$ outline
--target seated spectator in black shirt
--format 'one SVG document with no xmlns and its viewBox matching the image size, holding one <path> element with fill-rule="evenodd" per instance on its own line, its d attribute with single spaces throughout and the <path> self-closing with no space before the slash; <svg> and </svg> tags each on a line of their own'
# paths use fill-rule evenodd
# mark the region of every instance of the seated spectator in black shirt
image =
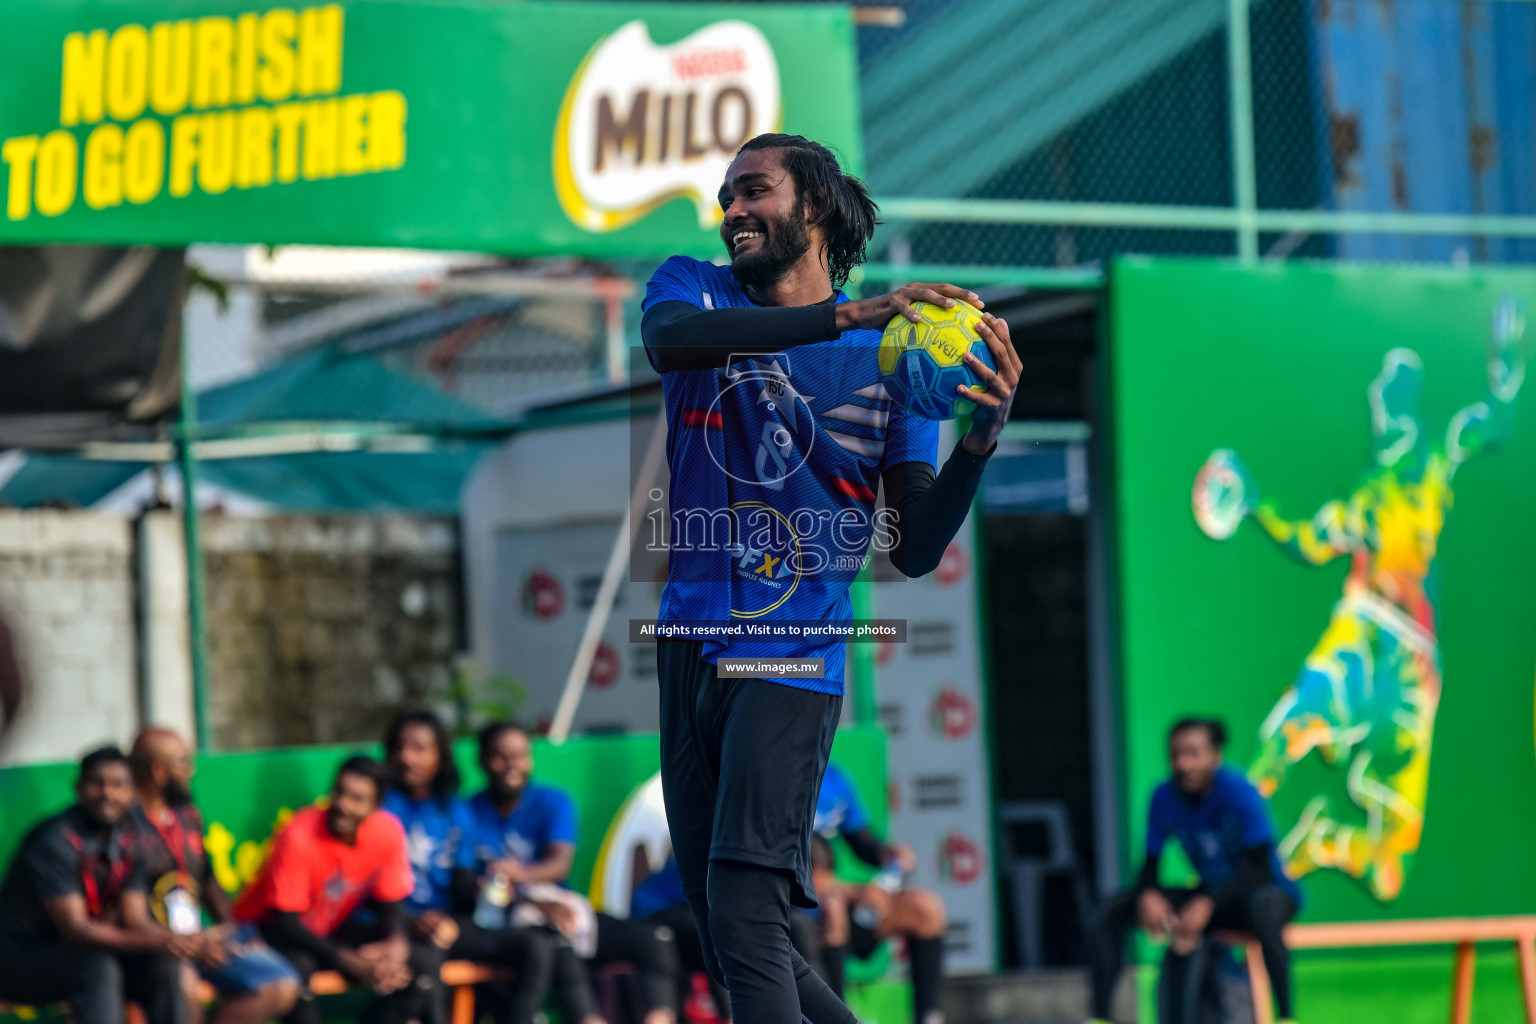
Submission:
<svg viewBox="0 0 1536 1024">
<path fill-rule="evenodd" d="M 195 978 L 200 974 L 220 995 L 209 1024 L 261 1024 L 290 1012 L 299 993 L 298 971 L 265 944 L 254 926 L 235 924 L 231 900 L 217 880 L 203 843 L 204 821 L 192 801 L 193 760 L 185 742 L 169 729 L 147 728 L 135 740 L 130 760 L 139 801 L 132 814 L 137 836 L 136 859 L 145 876 L 151 914 L 157 922 L 178 935 L 204 935 L 214 956 L 197 962 L 189 1002 L 193 1020 L 200 1016 L 201 1006 L 196 997 Z M 204 910 L 216 924 L 204 931 Z"/>
<path fill-rule="evenodd" d="M 132 860 L 129 818 L 134 792 L 128 758 L 114 746 L 92 752 L 82 760 L 76 787 L 77 805 L 37 825 L 24 840 L 0 887 L 0 1001 L 28 1005 L 68 1002 L 75 1024 L 123 1024 L 125 998 L 140 1004 L 148 1024 L 186 1024 L 187 1006 L 180 987 L 180 958 L 206 955 L 205 937 L 177 935 L 153 922 L 148 907 L 145 877 Z"/>
</svg>

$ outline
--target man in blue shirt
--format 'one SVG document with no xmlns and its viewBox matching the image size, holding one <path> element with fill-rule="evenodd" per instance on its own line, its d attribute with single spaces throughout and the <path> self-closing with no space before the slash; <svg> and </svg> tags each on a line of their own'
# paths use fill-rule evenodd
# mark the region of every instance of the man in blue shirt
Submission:
<svg viewBox="0 0 1536 1024">
<path fill-rule="evenodd" d="M 532 741 L 525 730 L 511 722 L 495 722 L 480 731 L 480 764 L 489 785 L 469 802 L 476 870 L 483 877 L 501 876 L 523 895 L 542 885 L 565 886 L 570 875 L 578 834 L 575 804 L 563 790 L 534 783 Z M 531 899 L 555 930 L 572 939 L 579 927 L 571 905 L 580 900 L 581 913 L 595 919 L 595 942 L 578 956 L 572 942 L 561 943 L 555 952 L 552 983 L 563 1017 L 574 1024 L 604 1024 L 592 995 L 586 962 L 598 966 L 619 962 L 633 964 L 639 976 L 645 1024 L 675 1024 L 676 957 L 669 929 L 592 911 L 581 898 L 571 894 L 563 901 Z"/>
<path fill-rule="evenodd" d="M 651 365 L 663 376 L 670 478 L 669 576 L 657 618 L 662 623 L 700 622 L 737 631 L 658 643 L 663 788 L 679 871 L 716 981 L 728 987 L 737 1024 L 781 1024 L 806 1016 L 815 1024 L 844 1024 L 854 1017 L 790 946 L 790 906 L 816 906 L 809 856 L 815 802 L 842 705 L 845 637 L 835 635 L 770 637 L 747 628 L 792 620 L 837 626 L 851 619 L 849 588 L 875 536 L 877 488 L 887 490 L 881 535 L 897 568 L 911 577 L 931 572 L 966 516 L 985 463 L 1008 416 L 1020 366 L 1004 322 L 988 313 L 979 329 L 1000 369 L 993 373 L 967 354 L 968 364 L 986 385 L 969 430 L 936 477 L 937 427 L 894 404 L 880 383 L 876 354 L 881 330 L 898 315 L 916 319 L 913 302 L 982 304 L 975 294 L 950 285 L 911 285 L 874 298 L 850 302 L 838 289 L 864 257 L 877 212 L 862 182 L 844 173 L 831 151 L 798 135 L 762 135 L 746 143 L 731 164 L 719 193 L 728 268 L 679 256 L 664 262 L 647 285 L 641 331 Z M 810 677 L 761 668 L 744 678 L 717 678 L 724 658 L 820 659 Z"/>
<path fill-rule="evenodd" d="M 913 1019 L 916 1024 L 943 1024 L 940 1000 L 943 976 L 943 941 L 948 925 L 944 904 L 937 893 L 901 882 L 916 866 L 916 855 L 908 845 L 887 843 L 875 835 L 867 809 L 852 778 L 834 763 L 829 763 L 822 783 L 814 823 L 815 884 L 821 904 L 819 918 L 823 975 L 835 993 L 842 997 L 847 954 L 866 960 L 891 936 L 905 937 L 913 991 Z M 835 854 L 830 840 L 840 835 L 858 859 L 884 872 L 869 884 L 858 885 L 840 881 L 835 877 Z"/>
<path fill-rule="evenodd" d="M 1126 935 L 1137 923 L 1155 939 L 1172 938 L 1164 985 L 1186 1007 L 1202 982 L 1189 963 L 1209 930 L 1226 928 L 1249 932 L 1259 940 L 1282 1022 L 1292 1017 L 1290 967 L 1282 930 L 1303 903 L 1298 885 L 1285 874 L 1276 853 L 1276 835 L 1264 799 L 1244 775 L 1221 765 L 1226 732 L 1219 721 L 1190 718 L 1177 723 L 1168 734 L 1172 779 L 1156 788 L 1150 805 L 1145 862 L 1136 887 L 1113 900 L 1103 911 L 1092 943 L 1093 1013 L 1098 1020 L 1107 1021 L 1113 989 L 1121 968 Z M 1199 875 L 1200 884 L 1194 889 L 1161 886 L 1158 873 L 1162 852 L 1169 839 L 1176 840 Z"/>
<path fill-rule="evenodd" d="M 399 819 L 404 829 L 415 882 L 414 891 L 404 900 L 417 960 L 426 968 L 421 975 L 435 979 L 445 959 L 463 960 L 512 969 L 513 979 L 501 986 L 506 998 L 498 1001 L 497 1024 L 531 1024 L 544 1005 L 554 953 L 554 941 L 539 931 L 523 928 L 488 929 L 477 926 L 470 917 L 479 888 L 473 840 L 474 822 L 465 803 L 457 797 L 461 778 L 453 759 L 451 736 L 441 719 L 433 712 L 421 711 L 399 714 L 388 727 L 384 745 L 393 785 L 381 807 Z"/>
</svg>

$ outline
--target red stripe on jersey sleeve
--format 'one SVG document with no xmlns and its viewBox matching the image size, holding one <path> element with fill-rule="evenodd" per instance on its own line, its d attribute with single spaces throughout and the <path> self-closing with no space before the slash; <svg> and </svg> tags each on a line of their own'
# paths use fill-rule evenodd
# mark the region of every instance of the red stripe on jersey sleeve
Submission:
<svg viewBox="0 0 1536 1024">
<path fill-rule="evenodd" d="M 682 423 L 683 427 L 702 427 L 718 429 L 722 428 L 723 422 L 722 413 L 718 410 L 690 409 L 683 409 Z"/>
<path fill-rule="evenodd" d="M 838 477 L 833 479 L 833 486 L 840 493 L 866 504 L 873 505 L 876 501 L 876 493 L 863 484 Z"/>
</svg>

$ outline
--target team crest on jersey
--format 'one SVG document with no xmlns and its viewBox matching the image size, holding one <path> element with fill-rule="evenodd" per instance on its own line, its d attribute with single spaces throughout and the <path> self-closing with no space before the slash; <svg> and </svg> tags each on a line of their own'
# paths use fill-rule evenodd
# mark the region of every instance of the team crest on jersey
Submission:
<svg viewBox="0 0 1536 1024">
<path fill-rule="evenodd" d="M 732 616 L 740 618 L 754 618 L 770 613 L 784 604 L 797 587 L 806 569 L 804 549 L 790 519 L 765 502 L 743 501 L 731 505 L 733 538 L 727 552 L 731 560 L 732 596 Z"/>
<path fill-rule="evenodd" d="M 815 441 L 816 427 L 811 405 L 812 396 L 801 394 L 792 383 L 789 355 L 783 352 L 768 358 L 734 362 L 724 370 L 730 383 L 720 391 L 709 417 L 722 424 L 730 417 L 740 421 L 710 434 L 709 452 L 718 466 L 735 480 L 780 490 L 787 479 L 805 465 Z"/>
</svg>

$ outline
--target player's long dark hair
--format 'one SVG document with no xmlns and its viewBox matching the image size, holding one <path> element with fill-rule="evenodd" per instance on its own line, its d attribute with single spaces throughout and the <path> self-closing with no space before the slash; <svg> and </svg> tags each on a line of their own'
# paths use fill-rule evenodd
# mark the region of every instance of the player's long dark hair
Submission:
<svg viewBox="0 0 1536 1024">
<path fill-rule="evenodd" d="M 825 146 L 798 135 L 772 133 L 757 136 L 741 146 L 741 151 L 776 149 L 782 151 L 782 162 L 795 181 L 798 196 L 812 212 L 813 222 L 823 227 L 826 239 L 825 249 L 832 285 L 839 289 L 845 284 L 852 269 L 865 261 L 867 244 L 873 235 L 877 220 L 878 208 L 861 179 L 843 172 L 836 156 Z"/>
<path fill-rule="evenodd" d="M 404 730 L 411 725 L 426 726 L 432 733 L 439 752 L 439 764 L 437 773 L 432 782 L 432 796 L 437 803 L 446 806 L 459 791 L 461 784 L 461 777 L 453 756 L 452 738 L 446 726 L 440 717 L 431 711 L 420 710 L 401 713 L 394 718 L 387 729 L 384 746 L 387 760 L 392 762 L 401 743 Z"/>
</svg>

